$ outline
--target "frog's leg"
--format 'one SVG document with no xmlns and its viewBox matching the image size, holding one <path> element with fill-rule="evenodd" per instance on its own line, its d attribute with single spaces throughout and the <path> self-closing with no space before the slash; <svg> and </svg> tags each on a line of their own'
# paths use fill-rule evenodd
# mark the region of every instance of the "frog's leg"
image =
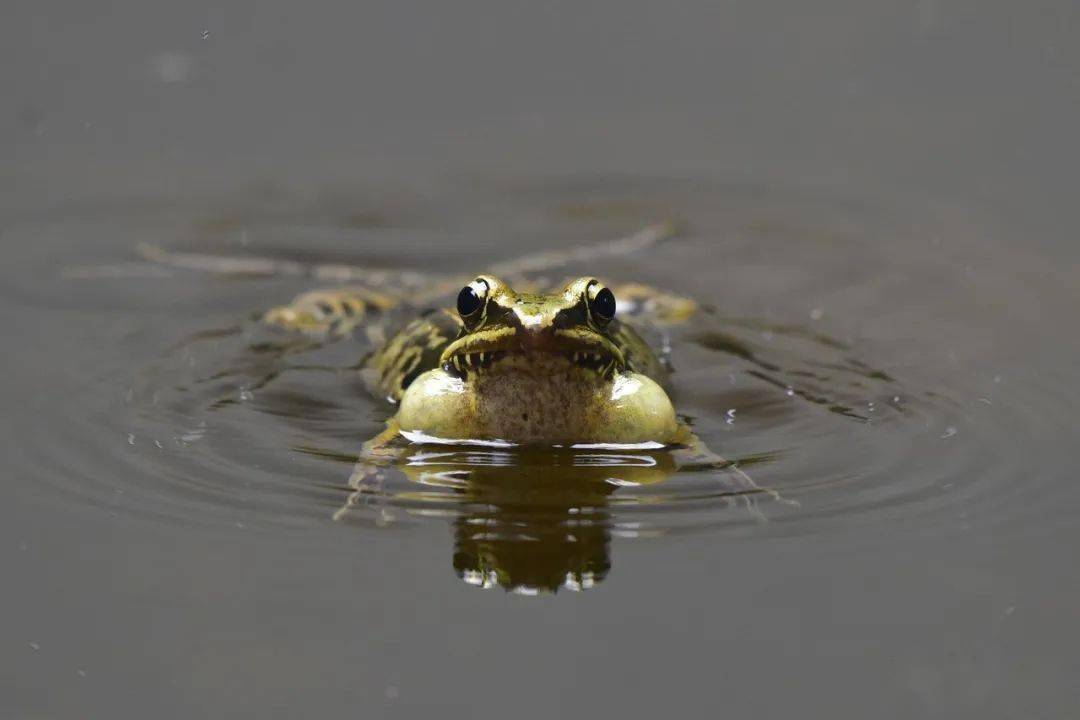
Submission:
<svg viewBox="0 0 1080 720">
<path fill-rule="evenodd" d="M 381 270 L 346 264 L 322 264 L 255 256 L 229 256 L 199 253 L 171 251 L 149 243 L 139 243 L 136 252 L 145 259 L 157 264 L 191 271 L 230 275 L 277 276 L 303 276 L 330 282 L 351 283 L 348 287 L 314 290 L 300 295 L 287 305 L 272 309 L 263 318 L 271 325 L 322 337 L 347 335 L 375 310 L 383 312 L 399 304 L 398 298 L 407 297 L 412 304 L 425 305 L 458 291 L 471 277 L 400 270 Z M 675 223 L 666 222 L 647 226 L 632 234 L 566 251 L 536 253 L 491 266 L 488 271 L 501 275 L 518 276 L 567 265 L 583 265 L 603 258 L 638 252 L 677 234 Z M 653 291 L 653 307 L 672 308 L 657 315 L 672 318 L 680 314 L 671 303 L 662 302 L 660 293 Z"/>
<path fill-rule="evenodd" d="M 683 434 L 679 446 L 673 451 L 679 471 L 694 470 L 712 470 L 724 473 L 731 484 L 727 489 L 732 497 L 738 498 L 755 518 L 767 522 L 767 518 L 758 506 L 758 500 L 764 497 L 786 505 L 799 507 L 798 501 L 783 498 L 776 490 L 760 485 L 736 463 L 714 452 L 688 426 L 684 425 L 681 428 Z"/>
<path fill-rule="evenodd" d="M 288 330 L 301 332 L 308 335 L 337 337 L 348 336 L 359 324 L 370 322 L 373 316 L 383 314 L 398 306 L 400 301 L 391 294 L 359 287 L 346 287 L 309 291 L 297 296 L 290 304 L 270 309 L 263 317 L 263 321 L 269 325 Z"/>
<path fill-rule="evenodd" d="M 583 244 L 569 250 L 535 253 L 492 265 L 487 270 L 496 276 L 512 277 L 535 273 L 566 266 L 583 267 L 604 258 L 621 256 L 641 251 L 665 240 L 675 237 L 680 232 L 677 223 L 668 221 L 646 226 L 633 233 L 605 241 Z"/>
<path fill-rule="evenodd" d="M 690 298 L 671 293 L 641 283 L 625 283 L 610 287 L 617 298 L 619 316 L 634 318 L 641 323 L 660 327 L 684 324 L 702 309 L 697 302 Z"/>
</svg>

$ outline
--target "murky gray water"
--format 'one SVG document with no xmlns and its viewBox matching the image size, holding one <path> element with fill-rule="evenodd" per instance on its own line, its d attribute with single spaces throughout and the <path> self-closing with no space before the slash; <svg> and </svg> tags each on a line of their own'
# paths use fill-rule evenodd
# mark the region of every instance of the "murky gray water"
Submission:
<svg viewBox="0 0 1080 720">
<path fill-rule="evenodd" d="M 1079 298 L 1071 130 L 1080 120 L 1075 14 L 1065 6 L 1036 11 L 926 4 L 821 10 L 588 8 L 471 15 L 340 9 L 329 14 L 177 8 L 109 14 L 6 9 L 3 80 L 17 109 L 0 120 L 14 160 L 0 171 L 0 317 L 4 330 L 1 539 L 5 620 L 0 623 L 0 717 L 180 717 L 232 715 L 488 716 L 827 715 L 838 717 L 1067 717 L 1080 710 L 1074 679 L 1080 586 L 1071 551 L 1079 539 L 1074 417 L 1080 408 L 1075 311 Z M 737 496 L 717 471 L 670 472 L 664 454 L 467 452 L 415 463 L 356 498 L 348 483 L 358 445 L 379 430 L 389 408 L 366 396 L 355 371 L 366 342 L 313 343 L 265 331 L 253 315 L 320 283 L 309 275 L 327 264 L 468 274 L 524 253 L 582 247 L 670 219 L 684 230 L 650 250 L 564 271 L 649 283 L 698 298 L 709 310 L 672 334 L 676 405 L 704 439 L 772 492 Z M 146 244 L 179 253 L 274 259 L 291 273 L 216 273 L 148 261 Z"/>
</svg>

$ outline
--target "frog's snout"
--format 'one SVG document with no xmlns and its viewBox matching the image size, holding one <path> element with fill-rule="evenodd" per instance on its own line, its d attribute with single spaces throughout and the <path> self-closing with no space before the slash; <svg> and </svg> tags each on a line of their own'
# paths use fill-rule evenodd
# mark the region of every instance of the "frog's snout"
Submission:
<svg viewBox="0 0 1080 720">
<path fill-rule="evenodd" d="M 528 352 L 537 351 L 544 351 L 553 349 L 555 344 L 555 335 L 551 327 L 545 327 L 543 328 L 523 328 L 518 330 L 516 334 L 516 338 L 522 351 Z"/>
<path fill-rule="evenodd" d="M 529 351 L 550 349 L 553 345 L 555 336 L 551 313 L 543 312 L 530 312 L 521 308 L 514 308 L 510 314 L 510 319 L 515 331 L 515 336 L 522 350 Z"/>
</svg>

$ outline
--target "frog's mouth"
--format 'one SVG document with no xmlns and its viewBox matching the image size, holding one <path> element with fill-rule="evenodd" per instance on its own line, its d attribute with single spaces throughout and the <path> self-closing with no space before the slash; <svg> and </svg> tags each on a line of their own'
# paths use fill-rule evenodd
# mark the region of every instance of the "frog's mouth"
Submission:
<svg viewBox="0 0 1080 720">
<path fill-rule="evenodd" d="M 567 365 L 579 367 L 605 377 L 625 368 L 625 359 L 620 349 L 605 336 L 584 328 L 561 329 L 539 333 L 524 332 L 513 328 L 499 328 L 465 336 L 451 343 L 442 354 L 440 362 L 445 371 L 464 377 L 471 373 L 483 374 L 496 372 L 505 367 L 522 367 L 522 362 L 533 358 L 546 361 L 533 363 L 531 368 L 539 373 L 546 368 L 554 371 Z"/>
</svg>

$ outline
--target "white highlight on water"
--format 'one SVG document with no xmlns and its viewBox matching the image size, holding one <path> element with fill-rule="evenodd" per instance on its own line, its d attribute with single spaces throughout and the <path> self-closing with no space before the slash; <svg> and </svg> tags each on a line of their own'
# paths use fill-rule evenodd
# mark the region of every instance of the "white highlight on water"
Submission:
<svg viewBox="0 0 1080 720">
<path fill-rule="evenodd" d="M 653 441 L 647 441 L 639 443 L 579 443 L 570 445 L 571 449 L 593 449 L 616 450 L 654 450 L 666 447 L 664 443 Z"/>
<path fill-rule="evenodd" d="M 502 440 L 455 439 L 449 438 L 441 438 L 436 436 L 430 435 L 418 430 L 409 430 L 401 429 L 400 434 L 412 443 L 423 444 L 462 445 L 503 448 L 512 447 L 516 447 L 516 444 L 508 441 Z"/>
<path fill-rule="evenodd" d="M 401 429 L 400 434 L 412 443 L 423 444 L 456 445 L 502 448 L 520 447 L 519 444 L 499 439 L 488 440 L 482 439 L 444 438 L 427 434 L 418 430 L 409 430 Z M 570 449 L 581 450 L 620 450 L 624 451 L 641 450 L 655 450 L 665 448 L 665 444 L 654 441 L 648 441 L 637 443 L 579 443 L 570 445 Z"/>
</svg>

